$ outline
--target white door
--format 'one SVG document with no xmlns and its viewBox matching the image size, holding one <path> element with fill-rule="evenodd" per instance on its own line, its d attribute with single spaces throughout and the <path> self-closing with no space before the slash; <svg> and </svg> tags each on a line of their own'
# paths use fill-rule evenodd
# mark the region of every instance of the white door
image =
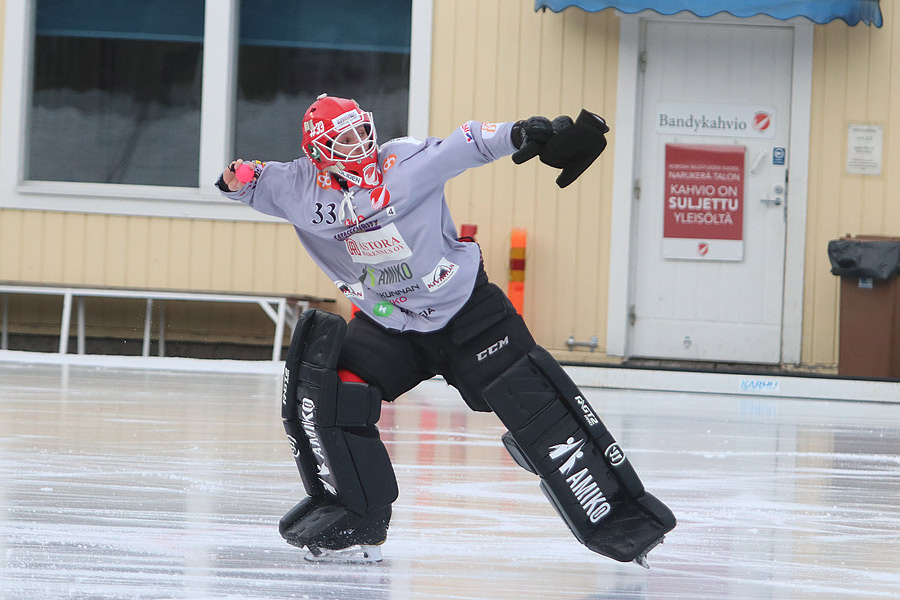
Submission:
<svg viewBox="0 0 900 600">
<path fill-rule="evenodd" d="M 643 92 L 637 119 L 642 126 L 637 138 L 639 195 L 631 266 L 630 351 L 631 356 L 685 360 L 780 363 L 781 355 L 787 173 L 790 132 L 793 30 L 787 27 L 690 22 L 648 21 L 643 39 Z"/>
</svg>

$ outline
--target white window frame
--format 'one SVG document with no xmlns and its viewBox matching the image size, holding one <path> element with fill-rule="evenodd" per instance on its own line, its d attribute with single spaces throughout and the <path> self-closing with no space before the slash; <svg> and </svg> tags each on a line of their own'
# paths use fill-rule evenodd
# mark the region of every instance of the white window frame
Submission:
<svg viewBox="0 0 900 600">
<path fill-rule="evenodd" d="M 213 185 L 224 165 L 232 158 L 234 130 L 231 126 L 234 116 L 237 52 L 236 22 L 240 0 L 206 0 L 205 11 L 198 188 L 24 180 L 27 149 L 28 116 L 31 96 L 35 0 L 6 2 L 4 21 L 2 96 L 0 100 L 0 161 L 5 175 L 0 180 L 0 208 L 143 216 L 194 218 L 265 222 L 277 220 L 221 196 Z M 412 0 L 412 12 L 408 128 L 409 135 L 420 138 L 427 137 L 429 117 L 433 0 Z M 286 119 L 300 118 L 296 115 L 285 115 Z"/>
</svg>

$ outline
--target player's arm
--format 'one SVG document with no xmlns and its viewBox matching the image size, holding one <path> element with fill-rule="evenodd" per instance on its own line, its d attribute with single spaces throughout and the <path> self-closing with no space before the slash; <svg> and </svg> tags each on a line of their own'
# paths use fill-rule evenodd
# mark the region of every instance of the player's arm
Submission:
<svg viewBox="0 0 900 600">
<path fill-rule="evenodd" d="M 299 187 L 303 188 L 303 165 L 299 165 L 300 160 L 291 163 L 248 161 L 237 159 L 227 165 L 214 185 L 228 198 L 239 201 L 265 214 L 282 218 L 287 218 L 285 209 L 280 206 L 296 197 L 291 188 L 299 181 Z M 306 159 L 300 159 L 307 163 Z"/>
<path fill-rule="evenodd" d="M 516 150 L 512 143 L 510 133 L 513 123 L 483 123 L 475 120 L 463 123 L 444 138 L 429 137 L 423 142 L 409 138 L 389 142 L 379 151 L 385 156 L 389 155 L 396 149 L 401 162 L 407 162 L 408 166 L 416 169 L 415 176 L 417 180 L 439 186 L 467 170 L 490 163 L 510 154 Z M 411 149 L 407 155 L 402 144 L 418 144 L 418 148 Z"/>
</svg>

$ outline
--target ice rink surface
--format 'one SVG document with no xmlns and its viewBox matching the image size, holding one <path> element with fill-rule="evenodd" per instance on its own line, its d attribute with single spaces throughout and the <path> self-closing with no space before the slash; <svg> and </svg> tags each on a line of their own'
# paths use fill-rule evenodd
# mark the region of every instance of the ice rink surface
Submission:
<svg viewBox="0 0 900 600">
<path fill-rule="evenodd" d="M 1 600 L 312 599 L 385 600 L 415 599 L 692 600 L 852 600 L 900 598 L 900 404 L 821 401 L 722 395 L 584 389 L 590 402 L 625 449 L 647 488 L 674 509 L 680 524 L 650 556 L 651 571 L 596 556 L 576 542 L 540 492 L 536 478 L 515 465 L 498 440 L 503 430 L 493 415 L 470 412 L 444 381 L 431 380 L 384 409 L 379 425 L 398 474 L 400 490 L 382 564 L 341 566 L 305 563 L 302 551 L 285 544 L 276 530 L 279 517 L 304 495 L 281 424 L 279 376 L 149 371 L 78 366 L 0 363 L 0 596 Z"/>
</svg>

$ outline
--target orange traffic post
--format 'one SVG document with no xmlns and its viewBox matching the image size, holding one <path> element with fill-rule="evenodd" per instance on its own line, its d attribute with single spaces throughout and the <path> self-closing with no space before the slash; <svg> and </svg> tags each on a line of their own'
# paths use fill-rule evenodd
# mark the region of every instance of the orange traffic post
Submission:
<svg viewBox="0 0 900 600">
<path fill-rule="evenodd" d="M 509 268 L 508 296 L 519 314 L 523 314 L 525 265 L 527 236 L 527 230 L 517 228 L 512 230 L 511 238 Z"/>
</svg>

